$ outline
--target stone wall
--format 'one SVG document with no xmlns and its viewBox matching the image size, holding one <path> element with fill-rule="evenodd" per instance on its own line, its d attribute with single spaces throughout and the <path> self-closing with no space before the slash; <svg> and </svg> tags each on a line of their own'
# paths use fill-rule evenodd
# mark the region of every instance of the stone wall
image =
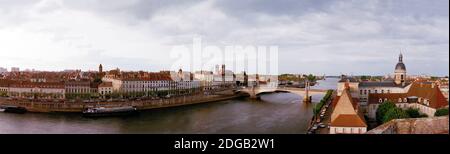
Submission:
<svg viewBox="0 0 450 154">
<path fill-rule="evenodd" d="M 448 134 L 449 132 L 449 117 L 447 116 L 442 116 L 444 117 L 421 118 L 399 119 L 393 120 L 367 132 L 367 134 Z"/>
</svg>

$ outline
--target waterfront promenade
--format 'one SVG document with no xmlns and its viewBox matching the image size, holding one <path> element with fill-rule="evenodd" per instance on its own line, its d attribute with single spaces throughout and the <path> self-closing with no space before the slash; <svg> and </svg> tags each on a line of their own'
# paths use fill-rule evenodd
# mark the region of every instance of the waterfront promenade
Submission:
<svg viewBox="0 0 450 154">
<path fill-rule="evenodd" d="M 0 98 L 0 105 L 7 105 L 23 107 L 27 109 L 27 111 L 32 112 L 81 112 L 85 109 L 89 107 L 108 107 L 131 106 L 135 106 L 139 110 L 145 110 L 159 108 L 171 107 L 203 103 L 220 101 L 242 97 L 248 96 L 247 94 L 237 93 L 233 93 L 230 89 L 230 91 L 223 92 L 220 94 L 213 94 L 209 95 L 199 94 L 187 96 L 181 96 L 170 98 L 153 99 L 145 100 L 132 100 L 116 101 L 112 102 L 108 101 L 90 102 L 72 102 L 68 101 L 54 102 L 48 102 L 29 100 L 11 100 L 4 98 Z"/>
</svg>

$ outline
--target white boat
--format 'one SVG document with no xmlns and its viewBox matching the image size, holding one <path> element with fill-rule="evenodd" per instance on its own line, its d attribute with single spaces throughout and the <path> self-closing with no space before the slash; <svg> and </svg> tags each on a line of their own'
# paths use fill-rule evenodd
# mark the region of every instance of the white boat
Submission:
<svg viewBox="0 0 450 154">
<path fill-rule="evenodd" d="M 115 107 L 107 108 L 103 107 L 89 108 L 83 111 L 83 115 L 88 117 L 92 117 L 111 116 L 115 116 L 128 115 L 132 114 L 137 113 L 137 108 L 132 106 L 126 106 L 122 107 Z"/>
</svg>

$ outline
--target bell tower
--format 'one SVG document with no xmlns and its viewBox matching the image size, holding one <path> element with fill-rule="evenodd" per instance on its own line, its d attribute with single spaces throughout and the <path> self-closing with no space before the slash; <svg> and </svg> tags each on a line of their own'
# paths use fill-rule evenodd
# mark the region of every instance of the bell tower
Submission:
<svg viewBox="0 0 450 154">
<path fill-rule="evenodd" d="M 99 66 L 99 73 L 103 73 L 103 67 L 101 63 Z"/>
<path fill-rule="evenodd" d="M 403 62 L 403 55 L 400 53 L 398 62 L 395 68 L 394 75 L 395 73 L 395 83 L 399 85 L 401 84 L 403 85 L 405 84 L 406 76 L 406 67 L 404 63 Z"/>
</svg>

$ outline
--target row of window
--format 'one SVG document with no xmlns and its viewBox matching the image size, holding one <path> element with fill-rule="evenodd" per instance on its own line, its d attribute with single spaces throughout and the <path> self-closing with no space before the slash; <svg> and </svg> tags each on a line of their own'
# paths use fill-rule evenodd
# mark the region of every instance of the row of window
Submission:
<svg viewBox="0 0 450 154">
<path fill-rule="evenodd" d="M 360 90 L 360 95 L 367 95 L 369 92 L 369 94 L 373 92 L 370 90 Z M 385 90 L 383 89 L 382 88 L 381 93 L 385 93 Z M 374 90 L 374 93 L 378 93 L 378 90 Z M 387 93 L 390 93 L 390 90 L 386 90 Z"/>
<path fill-rule="evenodd" d="M 154 85 L 132 85 L 127 84 L 123 85 L 123 88 L 147 88 L 162 87 L 168 87 L 169 85 L 170 84 Z M 188 85 L 170 85 L 173 86 L 178 87 L 182 87 L 186 88 L 187 87 L 192 87 L 197 86 L 199 85 L 194 85 L 190 84 Z"/>
<path fill-rule="evenodd" d="M 365 133 L 365 132 L 364 128 L 348 128 L 336 127 L 338 128 L 334 128 L 335 133 L 338 134 L 360 134 Z"/>
<path fill-rule="evenodd" d="M 87 93 L 91 92 L 91 89 L 66 89 L 66 92 L 71 93 Z"/>
</svg>

